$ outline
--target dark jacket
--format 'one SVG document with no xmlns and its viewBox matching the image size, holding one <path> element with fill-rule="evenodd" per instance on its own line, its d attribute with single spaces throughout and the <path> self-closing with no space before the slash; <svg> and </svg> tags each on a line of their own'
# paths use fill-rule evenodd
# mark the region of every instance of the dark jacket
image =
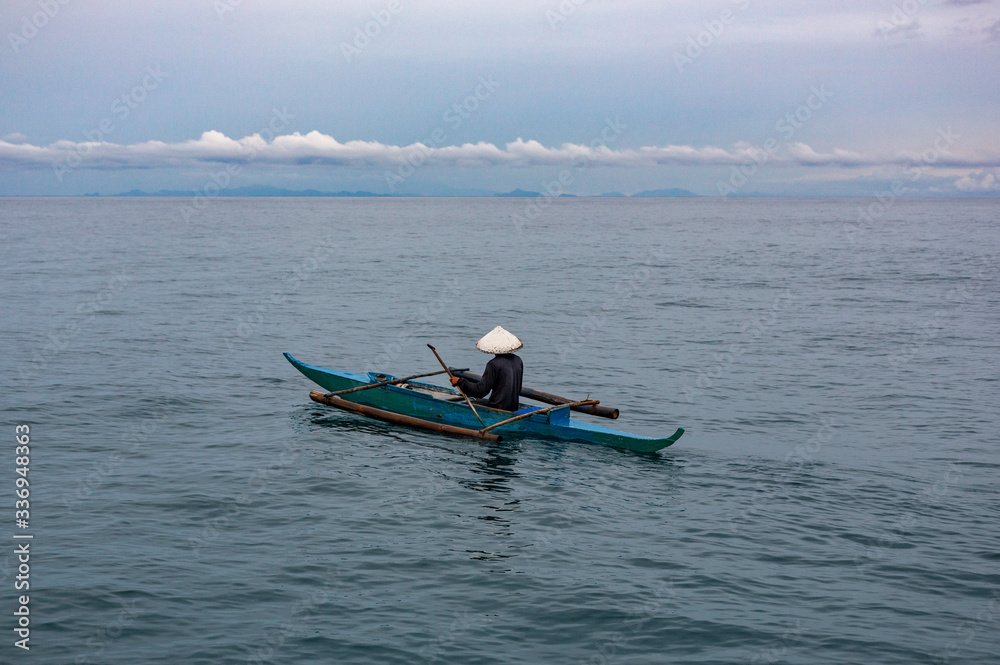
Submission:
<svg viewBox="0 0 1000 665">
<path fill-rule="evenodd" d="M 523 365 L 521 359 L 515 354 L 499 354 L 489 361 L 482 377 L 477 384 L 464 379 L 459 379 L 459 387 L 470 397 L 482 398 L 492 391 L 492 395 L 487 402 L 487 406 L 508 411 L 516 411 L 519 406 L 519 396 L 521 391 L 523 371 Z"/>
</svg>

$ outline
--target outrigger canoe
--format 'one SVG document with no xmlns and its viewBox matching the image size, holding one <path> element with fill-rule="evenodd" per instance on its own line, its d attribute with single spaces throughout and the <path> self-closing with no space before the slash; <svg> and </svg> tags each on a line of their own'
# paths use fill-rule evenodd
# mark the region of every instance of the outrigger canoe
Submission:
<svg viewBox="0 0 1000 665">
<path fill-rule="evenodd" d="M 475 414 L 456 389 L 412 380 L 401 380 L 394 376 L 376 373 L 357 374 L 333 370 L 304 363 L 285 353 L 285 358 L 305 376 L 329 392 L 311 391 L 310 396 L 313 401 L 381 420 L 447 433 L 497 441 L 506 436 L 535 436 L 605 445 L 640 452 L 654 452 L 670 446 L 682 436 L 684 429 L 679 427 L 669 438 L 655 438 L 632 434 L 581 421 L 571 419 L 571 410 L 586 410 L 597 403 L 593 400 L 540 407 L 523 405 L 515 412 L 498 410 L 477 402 Z M 521 395 L 539 399 L 529 393 L 562 399 L 527 389 Z M 617 417 L 617 410 L 608 409 L 609 417 Z"/>
</svg>

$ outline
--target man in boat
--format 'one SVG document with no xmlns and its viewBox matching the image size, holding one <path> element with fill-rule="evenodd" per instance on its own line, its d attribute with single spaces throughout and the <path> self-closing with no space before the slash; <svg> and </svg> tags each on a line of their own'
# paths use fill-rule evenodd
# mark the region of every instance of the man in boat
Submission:
<svg viewBox="0 0 1000 665">
<path fill-rule="evenodd" d="M 511 352 L 521 349 L 523 344 L 518 338 L 498 325 L 476 343 L 476 348 L 486 353 L 494 353 L 494 358 L 489 361 L 479 383 L 456 377 L 451 378 L 452 385 L 457 385 L 470 397 L 482 398 L 491 393 L 490 398 L 485 402 L 487 406 L 507 411 L 516 411 L 519 407 L 519 398 L 522 385 L 523 367 L 522 360 Z"/>
</svg>

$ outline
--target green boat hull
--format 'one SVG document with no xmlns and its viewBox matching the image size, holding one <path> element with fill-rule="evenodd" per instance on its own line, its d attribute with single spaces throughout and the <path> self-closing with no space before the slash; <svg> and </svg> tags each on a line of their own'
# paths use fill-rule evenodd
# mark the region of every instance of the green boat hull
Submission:
<svg viewBox="0 0 1000 665">
<path fill-rule="evenodd" d="M 424 420 L 475 430 L 484 428 L 465 402 L 448 401 L 460 395 L 456 390 L 409 380 L 404 386 L 385 386 L 343 395 L 341 399 Z M 569 407 L 560 407 L 543 414 L 530 416 L 492 430 L 506 437 L 512 435 L 535 436 L 605 445 L 640 452 L 654 452 L 670 446 L 679 439 L 684 432 L 682 427 L 669 437 L 659 438 L 640 436 L 585 422 L 572 420 Z M 335 392 L 395 378 L 389 375 L 357 374 L 332 370 L 303 363 L 285 352 L 285 358 L 305 376 L 329 392 Z M 477 410 L 486 426 L 511 418 L 512 413 L 477 405 Z M 537 408 L 528 407 L 514 413 L 526 413 Z"/>
</svg>

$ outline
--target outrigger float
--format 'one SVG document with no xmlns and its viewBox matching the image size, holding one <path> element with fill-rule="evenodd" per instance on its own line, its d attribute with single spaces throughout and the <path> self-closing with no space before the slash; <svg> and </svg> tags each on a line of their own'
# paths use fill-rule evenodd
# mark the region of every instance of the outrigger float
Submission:
<svg viewBox="0 0 1000 665">
<path fill-rule="evenodd" d="M 550 404 L 544 407 L 522 405 L 516 412 L 501 411 L 482 404 L 473 405 L 460 391 L 414 380 L 444 373 L 476 381 L 482 378 L 466 370 L 444 369 L 440 371 L 400 378 L 378 373 L 357 374 L 328 369 L 304 363 L 284 352 L 285 357 L 296 369 L 329 392 L 311 391 L 312 401 L 376 419 L 448 434 L 464 436 L 490 441 L 499 441 L 506 435 L 536 436 L 605 445 L 640 452 L 654 452 L 670 446 L 682 436 L 684 429 L 679 427 L 670 437 L 658 438 L 636 435 L 589 423 L 571 419 L 571 410 L 614 419 L 619 415 L 618 409 L 600 406 L 598 400 L 575 401 L 527 388 L 522 389 L 521 396 Z"/>
</svg>

